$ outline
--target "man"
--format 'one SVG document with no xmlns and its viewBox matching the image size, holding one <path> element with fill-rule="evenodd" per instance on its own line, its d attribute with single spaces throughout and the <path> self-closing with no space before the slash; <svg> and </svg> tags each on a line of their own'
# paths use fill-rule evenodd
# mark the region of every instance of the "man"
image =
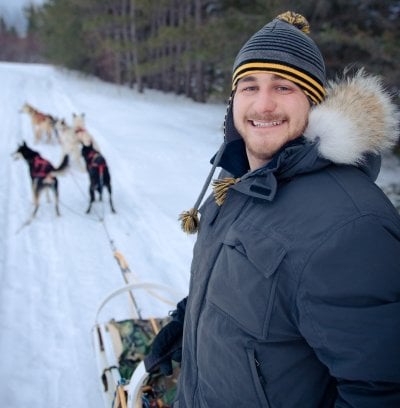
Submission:
<svg viewBox="0 0 400 408">
<path fill-rule="evenodd" d="M 306 33 L 307 23 L 303 16 L 289 12 L 279 16 L 256 33 L 241 49 L 234 63 L 233 76 L 233 92 L 226 116 L 224 143 L 213 163 L 223 169 L 216 186 L 216 197 L 210 196 L 200 208 L 201 220 L 196 219 L 197 205 L 183 217 L 184 228 L 198 227 L 198 236 L 194 249 L 189 296 L 179 304 L 172 321 L 155 339 L 150 359 L 159 359 L 163 372 L 170 373 L 171 357 L 179 360 L 172 348 L 183 334 L 182 362 L 175 406 L 180 408 L 263 407 L 356 407 L 361 408 L 400 407 L 400 217 L 390 202 L 374 183 L 380 168 L 379 152 L 395 143 L 398 136 L 398 113 L 377 79 L 360 71 L 355 76 L 327 85 L 324 62 L 319 49 Z"/>
</svg>

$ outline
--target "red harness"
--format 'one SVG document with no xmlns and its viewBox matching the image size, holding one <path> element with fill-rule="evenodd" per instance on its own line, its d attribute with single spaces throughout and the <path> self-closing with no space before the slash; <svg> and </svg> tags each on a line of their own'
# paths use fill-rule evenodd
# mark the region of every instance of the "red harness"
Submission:
<svg viewBox="0 0 400 408">
<path fill-rule="evenodd" d="M 47 120 L 48 116 L 40 112 L 36 111 L 35 110 L 36 118 L 38 121 L 39 122 L 43 122 Z"/>
<path fill-rule="evenodd" d="M 33 160 L 32 172 L 31 174 L 33 178 L 44 178 L 49 175 L 48 174 L 52 167 L 49 161 L 39 156 L 35 156 Z"/>
<path fill-rule="evenodd" d="M 106 165 L 106 164 L 104 160 L 103 159 L 100 163 L 96 162 L 97 157 L 98 158 L 102 158 L 102 157 L 98 152 L 94 151 L 90 151 L 87 157 L 88 157 L 88 165 L 89 169 L 93 169 L 97 168 L 101 176 L 102 174 L 103 176 Z"/>
<path fill-rule="evenodd" d="M 79 127 L 75 129 L 75 133 L 86 132 L 86 130 L 84 128 L 80 127 Z"/>
<path fill-rule="evenodd" d="M 29 113 L 33 115 L 34 119 L 37 123 L 40 123 L 45 121 L 49 119 L 49 115 L 43 113 L 37 110 L 32 107 L 28 107 Z"/>
</svg>

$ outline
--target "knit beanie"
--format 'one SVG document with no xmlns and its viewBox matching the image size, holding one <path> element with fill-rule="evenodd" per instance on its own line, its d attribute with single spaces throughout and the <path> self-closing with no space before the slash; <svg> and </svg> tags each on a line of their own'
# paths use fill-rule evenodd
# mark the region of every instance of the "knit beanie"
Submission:
<svg viewBox="0 0 400 408">
<path fill-rule="evenodd" d="M 229 101 L 224 125 L 225 135 L 224 141 L 213 161 L 213 165 L 200 194 L 193 208 L 182 213 L 179 217 L 182 229 L 188 233 L 196 233 L 199 226 L 198 209 L 205 194 L 214 172 L 225 150 L 226 144 L 233 140 L 241 138 L 234 126 L 232 111 L 232 102 L 237 84 L 240 79 L 250 74 L 263 72 L 276 74 L 297 84 L 304 92 L 313 104 L 318 104 L 323 101 L 326 93 L 325 87 L 326 83 L 325 66 L 323 58 L 319 49 L 312 39 L 307 35 L 310 29 L 309 24 L 302 15 L 289 11 L 278 16 L 253 35 L 243 46 L 236 57 L 233 67 L 232 86 L 232 93 Z M 221 206 L 228 186 L 238 181 L 233 178 L 225 181 L 215 180 L 214 185 L 214 193 L 217 204 Z"/>
<path fill-rule="evenodd" d="M 233 67 L 233 89 L 240 79 L 252 73 L 261 72 L 274 73 L 295 83 L 300 87 L 313 103 L 317 104 L 324 100 L 326 80 L 324 60 L 319 49 L 313 40 L 307 35 L 310 30 L 309 23 L 302 15 L 289 11 L 278 16 L 253 35 L 243 46 L 236 57 Z"/>
</svg>

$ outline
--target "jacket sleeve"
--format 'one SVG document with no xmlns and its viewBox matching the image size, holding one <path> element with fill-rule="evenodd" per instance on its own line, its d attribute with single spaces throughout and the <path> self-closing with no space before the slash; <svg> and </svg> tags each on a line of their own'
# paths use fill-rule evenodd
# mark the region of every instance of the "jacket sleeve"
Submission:
<svg viewBox="0 0 400 408">
<path fill-rule="evenodd" d="M 183 325 L 185 314 L 187 299 L 187 297 L 185 297 L 178 303 L 176 309 L 170 313 L 171 316 L 173 320 L 178 322 L 182 324 Z"/>
<path fill-rule="evenodd" d="M 373 216 L 362 216 L 338 228 L 332 233 L 322 239 L 317 249 L 313 251 L 303 271 L 297 298 L 297 308 L 300 330 L 322 363 L 328 367 L 329 371 L 337 380 L 338 395 L 335 407 L 360 407 L 364 408 L 381 407 L 400 407 L 400 226 Z"/>
</svg>

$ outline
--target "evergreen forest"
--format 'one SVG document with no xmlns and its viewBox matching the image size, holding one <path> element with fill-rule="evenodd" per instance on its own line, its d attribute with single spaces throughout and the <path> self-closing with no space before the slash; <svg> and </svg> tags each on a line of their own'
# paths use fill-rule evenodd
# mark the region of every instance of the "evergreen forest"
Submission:
<svg viewBox="0 0 400 408">
<path fill-rule="evenodd" d="M 398 71 L 400 64 L 400 0 L 171 0 L 48 0 L 40 6 L 31 5 L 25 8 L 28 25 L 26 36 L 21 38 L 0 19 L 0 59 L 31 62 L 46 62 L 97 76 L 104 80 L 136 88 L 140 92 L 153 89 L 184 95 L 196 101 L 224 101 L 229 95 L 232 65 L 235 55 L 248 37 L 277 15 L 290 9 L 305 15 L 311 26 L 310 36 L 316 41 L 325 57 L 329 79 L 343 72 L 344 68 L 356 69 L 363 66 L 369 71 L 383 76 L 385 83 L 399 99 L 400 82 Z"/>
</svg>

